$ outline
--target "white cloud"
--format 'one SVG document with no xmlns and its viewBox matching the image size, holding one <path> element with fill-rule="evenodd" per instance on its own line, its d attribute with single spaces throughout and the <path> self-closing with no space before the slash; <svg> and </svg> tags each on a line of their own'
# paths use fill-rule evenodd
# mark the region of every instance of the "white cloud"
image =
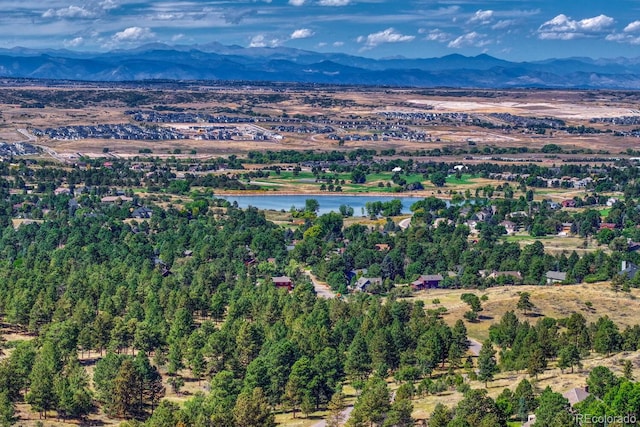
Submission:
<svg viewBox="0 0 640 427">
<path fill-rule="evenodd" d="M 538 38 L 543 39 L 570 40 L 577 38 L 592 36 L 602 32 L 613 25 L 615 21 L 613 18 L 602 14 L 595 17 L 579 20 L 575 20 L 563 14 L 560 14 L 540 26 L 538 30 Z"/>
<path fill-rule="evenodd" d="M 340 41 L 337 41 L 333 43 L 333 46 L 336 47 L 340 47 L 344 45 L 344 42 Z"/>
<path fill-rule="evenodd" d="M 155 16 L 156 19 L 169 21 L 176 20 L 184 18 L 184 13 L 160 13 Z"/>
<path fill-rule="evenodd" d="M 451 48 L 476 47 L 482 47 L 491 43 L 486 39 L 484 35 L 476 32 L 471 32 L 460 36 L 448 43 L 447 47 Z"/>
<path fill-rule="evenodd" d="M 475 12 L 475 14 L 469 19 L 468 23 L 475 23 L 488 24 L 491 20 L 494 14 L 494 10 L 479 10 Z"/>
<path fill-rule="evenodd" d="M 301 6 L 305 4 L 305 0 L 289 0 L 289 2 L 288 3 L 293 6 Z"/>
<path fill-rule="evenodd" d="M 77 37 L 71 40 L 66 40 L 63 44 L 67 47 L 77 47 L 83 44 L 84 42 L 84 38 L 82 37 Z"/>
<path fill-rule="evenodd" d="M 114 0 L 105 0 L 101 2 L 100 1 L 99 5 L 102 9 L 107 10 L 109 10 L 117 8 L 118 6 Z"/>
<path fill-rule="evenodd" d="M 384 43 L 389 43 L 408 42 L 414 40 L 416 36 L 408 35 L 404 35 L 396 32 L 394 28 L 389 28 L 385 30 L 377 33 L 370 34 L 367 36 L 360 36 L 356 39 L 358 43 L 365 43 L 365 47 L 372 48 Z"/>
<path fill-rule="evenodd" d="M 640 20 L 637 20 L 630 23 L 624 28 L 624 32 L 636 32 L 640 30 Z"/>
<path fill-rule="evenodd" d="M 265 36 L 261 34 L 258 35 L 254 36 L 253 36 L 250 42 L 249 47 L 266 47 L 267 45 L 265 40 Z"/>
<path fill-rule="evenodd" d="M 72 5 L 65 8 L 55 10 L 53 9 L 49 9 L 41 15 L 44 18 L 53 18 L 57 17 L 62 18 L 90 18 L 95 16 L 95 13 L 86 9 L 82 7 Z"/>
<path fill-rule="evenodd" d="M 317 3 L 322 6 L 345 6 L 350 4 L 350 0 L 321 0 Z"/>
<path fill-rule="evenodd" d="M 615 20 L 612 18 L 602 14 L 596 17 L 584 19 L 579 22 L 579 27 L 585 31 L 602 31 L 614 24 Z"/>
<path fill-rule="evenodd" d="M 112 40 L 116 42 L 134 42 L 146 40 L 153 38 L 156 35 L 148 28 L 134 27 L 130 27 L 117 33 L 112 36 Z"/>
<path fill-rule="evenodd" d="M 442 43 L 451 40 L 452 36 L 451 34 L 445 32 L 438 29 L 431 30 L 427 32 L 427 30 L 421 29 L 419 32 L 422 34 L 426 33 L 425 40 L 430 41 L 434 41 Z"/>
<path fill-rule="evenodd" d="M 311 37 L 315 34 L 312 30 L 304 28 L 300 29 L 298 29 L 292 32 L 290 36 L 291 39 L 302 39 Z"/>
<path fill-rule="evenodd" d="M 250 42 L 249 47 L 259 48 L 266 47 L 275 47 L 281 44 L 280 40 L 276 39 L 269 39 L 263 34 L 259 34 L 252 37 Z"/>
<path fill-rule="evenodd" d="M 501 20 L 497 22 L 493 25 L 490 27 L 494 30 L 503 30 L 512 26 L 516 24 L 516 22 L 517 21 L 508 19 L 509 20 Z"/>
<path fill-rule="evenodd" d="M 614 33 L 606 36 L 605 40 L 609 41 L 628 44 L 635 45 L 640 45 L 640 36 L 635 36 L 630 34 Z"/>
</svg>

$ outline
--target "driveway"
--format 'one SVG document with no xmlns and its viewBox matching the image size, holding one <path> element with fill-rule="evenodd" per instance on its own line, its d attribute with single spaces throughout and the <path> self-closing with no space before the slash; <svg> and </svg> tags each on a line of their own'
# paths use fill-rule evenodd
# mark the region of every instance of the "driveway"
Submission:
<svg viewBox="0 0 640 427">
<path fill-rule="evenodd" d="M 308 270 L 304 270 L 304 274 L 308 276 L 312 282 L 315 291 L 318 297 L 328 299 L 336 298 L 336 294 L 332 291 L 328 285 L 320 281 Z"/>
</svg>

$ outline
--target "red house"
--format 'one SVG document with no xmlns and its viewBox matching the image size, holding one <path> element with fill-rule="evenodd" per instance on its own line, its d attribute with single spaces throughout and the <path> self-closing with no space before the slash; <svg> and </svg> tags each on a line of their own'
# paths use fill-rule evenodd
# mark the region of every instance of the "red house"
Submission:
<svg viewBox="0 0 640 427">
<path fill-rule="evenodd" d="M 576 207 L 576 201 L 571 199 L 566 199 L 568 200 L 563 200 L 561 203 L 563 207 Z"/>
<path fill-rule="evenodd" d="M 439 288 L 440 283 L 443 279 L 442 275 L 439 274 L 435 275 L 422 275 L 415 281 L 411 283 L 412 290 L 420 290 L 432 288 Z"/>
<path fill-rule="evenodd" d="M 287 288 L 290 292 L 293 288 L 293 284 L 290 278 L 286 276 L 281 276 L 279 277 L 273 277 L 272 280 L 274 285 L 278 288 Z"/>
</svg>

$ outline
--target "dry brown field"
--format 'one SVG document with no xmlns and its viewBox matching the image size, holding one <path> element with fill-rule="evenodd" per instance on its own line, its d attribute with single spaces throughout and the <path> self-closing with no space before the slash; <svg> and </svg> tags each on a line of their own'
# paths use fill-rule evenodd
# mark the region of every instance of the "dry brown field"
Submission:
<svg viewBox="0 0 640 427">
<path fill-rule="evenodd" d="M 178 108 L 188 112 L 235 116 L 262 115 L 273 118 L 300 115 L 315 119 L 346 120 L 384 120 L 378 113 L 391 111 L 443 113 L 466 113 L 490 122 L 497 122 L 490 113 L 508 113 L 519 116 L 563 119 L 568 126 L 591 126 L 598 129 L 631 130 L 630 126 L 590 124 L 590 118 L 640 115 L 636 107 L 640 94 L 635 92 L 599 91 L 505 90 L 431 90 L 321 87 L 310 89 L 299 87 L 192 88 L 154 90 L 90 86 L 84 87 L 56 87 L 2 88 L 8 95 L 0 98 L 0 139 L 10 142 L 25 140 L 25 136 L 17 129 L 41 128 L 80 125 L 136 123 L 125 111 L 134 109 L 149 110 L 158 106 Z M 111 156 L 128 157 L 138 155 L 140 149 L 151 149 L 154 156 L 169 156 L 177 148 L 183 151 L 178 157 L 205 157 L 239 154 L 252 150 L 351 150 L 359 148 L 390 149 L 409 152 L 443 147 L 468 148 L 469 141 L 474 141 L 481 152 L 483 146 L 540 148 L 546 144 L 556 143 L 567 149 L 586 149 L 607 151 L 615 156 L 636 144 L 636 138 L 616 137 L 611 134 L 572 135 L 559 131 L 542 135 L 465 125 L 439 124 L 408 125 L 410 129 L 428 133 L 432 142 L 419 142 L 392 138 L 387 141 L 346 141 L 343 146 L 321 134 L 284 133 L 281 141 L 256 141 L 239 138 L 229 141 L 206 141 L 191 139 L 176 141 L 129 141 L 106 139 L 60 141 L 42 137 L 36 143 L 50 148 L 66 159 L 79 154 L 91 157 L 103 156 L 103 148 L 109 148 Z M 567 155 L 552 156 L 530 153 L 522 156 L 503 156 L 531 158 L 547 163 L 558 162 Z M 40 94 L 45 108 L 23 108 L 19 100 L 38 101 Z M 373 133 L 367 130 L 340 129 L 336 126 L 338 135 Z M 257 124 L 266 128 L 279 123 L 266 121 Z M 456 161 L 455 157 L 441 157 L 437 160 Z M 160 124 L 159 126 L 176 127 L 180 124 Z M 483 161 L 482 156 L 473 156 L 477 159 L 465 161 Z M 126 100 L 137 96 L 135 103 Z"/>
</svg>

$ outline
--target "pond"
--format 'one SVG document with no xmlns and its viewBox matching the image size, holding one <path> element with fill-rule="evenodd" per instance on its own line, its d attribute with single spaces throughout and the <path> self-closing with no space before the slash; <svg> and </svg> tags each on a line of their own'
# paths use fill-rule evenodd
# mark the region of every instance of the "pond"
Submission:
<svg viewBox="0 0 640 427">
<path fill-rule="evenodd" d="M 264 210 L 289 211 L 292 206 L 298 209 L 304 209 L 306 200 L 311 199 L 317 200 L 319 204 L 319 214 L 331 212 L 339 212 L 340 205 L 347 205 L 354 209 L 354 216 L 366 216 L 365 203 L 376 201 L 387 202 L 398 198 L 402 203 L 402 213 L 410 213 L 410 206 L 423 198 L 417 197 L 367 196 L 341 195 L 254 195 L 250 196 L 215 196 L 232 202 L 236 202 L 240 208 L 245 208 L 251 206 Z"/>
</svg>

